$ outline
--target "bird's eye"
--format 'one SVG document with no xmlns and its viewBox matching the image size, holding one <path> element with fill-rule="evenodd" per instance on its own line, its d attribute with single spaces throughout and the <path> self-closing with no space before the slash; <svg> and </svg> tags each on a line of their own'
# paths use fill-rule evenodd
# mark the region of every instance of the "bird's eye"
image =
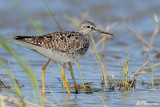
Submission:
<svg viewBox="0 0 160 107">
<path fill-rule="evenodd" d="M 87 26 L 87 28 L 90 28 L 90 26 Z"/>
</svg>

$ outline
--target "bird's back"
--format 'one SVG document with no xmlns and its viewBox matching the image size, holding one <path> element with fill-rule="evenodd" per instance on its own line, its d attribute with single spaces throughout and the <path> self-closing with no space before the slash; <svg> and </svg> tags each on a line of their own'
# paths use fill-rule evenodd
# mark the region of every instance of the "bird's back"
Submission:
<svg viewBox="0 0 160 107">
<path fill-rule="evenodd" d="M 49 33 L 45 35 L 41 36 L 16 36 L 14 39 L 18 40 L 27 44 L 28 46 L 29 44 L 32 48 L 32 46 L 36 46 L 43 47 L 47 49 L 52 49 L 56 51 L 60 51 L 64 52 L 71 51 L 78 49 L 82 40 L 84 37 L 81 33 L 77 32 L 65 31 L 63 32 L 57 32 Z"/>
</svg>

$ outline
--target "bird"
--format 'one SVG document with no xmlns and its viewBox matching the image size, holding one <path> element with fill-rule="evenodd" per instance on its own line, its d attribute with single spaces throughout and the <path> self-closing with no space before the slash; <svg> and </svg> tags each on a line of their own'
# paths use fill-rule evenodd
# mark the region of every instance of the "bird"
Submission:
<svg viewBox="0 0 160 107">
<path fill-rule="evenodd" d="M 45 69 L 51 60 L 53 60 L 64 63 L 63 65 L 62 78 L 69 96 L 70 94 L 70 92 L 69 87 L 65 79 L 65 70 L 66 64 L 67 62 L 71 62 L 75 60 L 77 60 L 81 57 L 85 55 L 89 47 L 90 41 L 88 36 L 94 32 L 102 33 L 108 35 L 114 35 L 111 33 L 107 32 L 97 29 L 95 24 L 93 22 L 89 21 L 82 21 L 79 26 L 79 28 L 77 32 L 73 31 L 66 31 L 54 32 L 46 34 L 42 36 L 15 36 L 14 39 L 24 43 L 25 44 L 29 46 L 44 56 L 45 56 L 49 59 L 45 65 L 42 69 L 42 76 L 43 90 L 43 94 L 45 94 Z"/>
</svg>

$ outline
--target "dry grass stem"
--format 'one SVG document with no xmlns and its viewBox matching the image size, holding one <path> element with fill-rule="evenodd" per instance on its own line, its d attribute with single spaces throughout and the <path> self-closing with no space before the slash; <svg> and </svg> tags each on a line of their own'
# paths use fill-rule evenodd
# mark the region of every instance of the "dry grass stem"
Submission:
<svg viewBox="0 0 160 107">
<path fill-rule="evenodd" d="M 124 24 L 137 38 L 142 44 L 143 45 L 148 46 L 146 47 L 154 48 L 152 44 L 148 43 L 144 38 L 142 34 L 135 32 L 134 29 L 129 26 L 130 25 Z"/>
<path fill-rule="evenodd" d="M 134 76 L 136 78 L 138 75 L 146 73 L 147 72 L 141 71 L 143 72 L 138 72 L 143 69 L 143 67 L 149 63 L 149 61 L 146 61 L 135 73 L 131 76 L 129 80 L 131 80 Z"/>
<path fill-rule="evenodd" d="M 159 27 L 157 25 L 151 37 L 150 45 L 151 43 L 153 45 L 155 38 L 156 37 L 159 30 Z"/>
</svg>

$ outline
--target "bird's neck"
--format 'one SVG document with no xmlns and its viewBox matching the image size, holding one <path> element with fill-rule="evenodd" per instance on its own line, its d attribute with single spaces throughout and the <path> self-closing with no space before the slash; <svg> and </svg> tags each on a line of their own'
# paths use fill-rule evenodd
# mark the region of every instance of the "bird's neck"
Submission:
<svg viewBox="0 0 160 107">
<path fill-rule="evenodd" d="M 91 34 L 90 33 L 82 31 L 79 31 L 82 35 L 87 37 Z"/>
</svg>

